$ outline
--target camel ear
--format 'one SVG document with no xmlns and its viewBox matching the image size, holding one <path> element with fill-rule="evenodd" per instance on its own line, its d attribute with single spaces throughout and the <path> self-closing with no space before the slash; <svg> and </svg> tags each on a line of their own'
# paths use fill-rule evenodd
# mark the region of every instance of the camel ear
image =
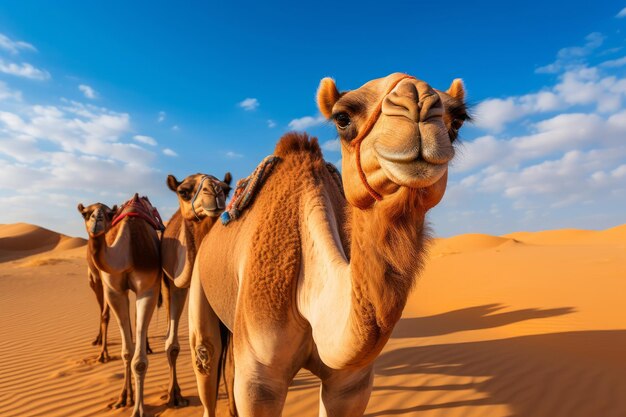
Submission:
<svg viewBox="0 0 626 417">
<path fill-rule="evenodd" d="M 449 95 L 462 102 L 464 102 L 465 98 L 465 90 L 463 81 L 459 78 L 455 79 L 454 79 L 449 88 L 446 92 Z"/>
<path fill-rule="evenodd" d="M 223 182 L 229 186 L 232 180 L 232 176 L 230 172 L 227 172 L 224 177 Z"/>
<path fill-rule="evenodd" d="M 77 207 L 78 212 L 82 214 L 85 208 L 83 204 L 81 203 L 79 203 Z"/>
<path fill-rule="evenodd" d="M 107 218 L 111 221 L 115 216 L 118 210 L 118 206 L 116 205 L 114 205 L 106 214 Z"/>
<path fill-rule="evenodd" d="M 328 77 L 322 79 L 318 88 L 317 95 L 317 102 L 319 110 L 323 114 L 325 118 L 329 119 L 332 114 L 332 109 L 334 105 L 340 98 L 340 94 L 333 79 Z"/>
<path fill-rule="evenodd" d="M 168 186 L 169 189 L 175 192 L 176 192 L 178 187 L 180 184 L 176 178 L 176 177 L 172 175 L 168 175 L 166 182 Z"/>
</svg>

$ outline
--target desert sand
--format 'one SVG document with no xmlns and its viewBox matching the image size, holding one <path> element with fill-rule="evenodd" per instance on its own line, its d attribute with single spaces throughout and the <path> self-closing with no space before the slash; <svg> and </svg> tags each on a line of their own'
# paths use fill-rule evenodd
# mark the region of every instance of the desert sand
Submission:
<svg viewBox="0 0 626 417">
<path fill-rule="evenodd" d="M 495 236 L 472 234 L 433 240 L 426 266 L 393 335 L 376 364 L 374 389 L 366 416 L 611 417 L 626 416 L 626 225 L 602 231 L 563 230 Z M 111 363 L 96 363 L 98 348 L 90 345 L 98 330 L 99 316 L 96 301 L 87 283 L 84 239 L 67 237 L 29 224 L 0 225 L 0 416 L 129 416 L 132 409 L 110 410 L 106 406 L 115 400 L 123 382 L 119 329 L 113 319 L 109 331 Z M 160 397 L 167 391 L 168 368 L 163 348 L 166 325 L 165 310 L 155 312 L 148 335 L 155 353 L 150 355 L 145 394 L 149 413 L 161 416 L 202 416 L 187 344 L 187 320 L 182 321 L 179 379 L 183 394 L 192 400 L 190 408 L 166 409 Z M 284 416 L 317 417 L 318 382 L 310 373 L 301 371 L 290 390 Z M 227 415 L 222 397 L 220 415 Z"/>
</svg>

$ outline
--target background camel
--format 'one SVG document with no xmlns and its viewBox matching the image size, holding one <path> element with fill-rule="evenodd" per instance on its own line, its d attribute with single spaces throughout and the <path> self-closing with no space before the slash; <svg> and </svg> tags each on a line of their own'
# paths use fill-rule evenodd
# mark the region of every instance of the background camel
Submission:
<svg viewBox="0 0 626 417">
<path fill-rule="evenodd" d="M 167 186 L 178 195 L 179 207 L 168 223 L 161 240 L 162 268 L 169 280 L 162 281 L 170 301 L 168 310 L 169 318 L 168 333 L 165 347 L 170 367 L 170 380 L 167 397 L 168 405 L 176 407 L 188 405 L 188 402 L 181 394 L 176 374 L 176 363 L 180 348 L 178 340 L 178 325 L 184 307 L 197 250 L 201 241 L 215 223 L 225 206 L 225 201 L 231 189 L 230 185 L 232 178 L 231 173 L 226 173 L 223 182 L 212 176 L 201 174 L 190 175 L 180 182 L 172 174 L 167 177 Z"/>
<path fill-rule="evenodd" d="M 454 155 L 453 143 L 466 116 L 463 83 L 456 79 L 447 92 L 436 91 L 423 82 L 399 73 L 371 81 L 355 91 L 340 93 L 331 79 L 321 80 L 317 102 L 323 115 L 336 123 L 342 149 L 342 174 L 345 196 L 326 167 L 316 139 L 292 133 L 280 139 L 274 154 L 281 158 L 251 207 L 236 221 L 226 226 L 217 223 L 205 238 L 199 250 L 190 289 L 190 335 L 200 396 L 205 406 L 205 416 L 212 415 L 206 406 L 215 403 L 216 367 L 220 343 L 217 323 L 219 319 L 234 331 L 235 395 L 238 410 L 241 416 L 280 416 L 289 384 L 300 368 L 307 368 L 321 379 L 320 416 L 362 416 L 371 392 L 373 362 L 389 338 L 421 266 L 426 234 L 424 225 L 425 213 L 439 202 L 446 189 L 448 163 Z"/>
<path fill-rule="evenodd" d="M 161 279 L 161 271 L 159 251 L 159 240 L 156 231 L 148 222 L 138 217 L 126 217 L 112 227 L 111 222 L 116 212 L 100 202 L 86 207 L 79 203 L 78 209 L 85 221 L 85 225 L 89 236 L 88 249 L 94 264 L 99 271 L 103 284 L 105 300 L 111 307 L 119 325 L 122 339 L 122 356 L 125 368 L 125 380 L 118 401 L 113 404 L 114 409 L 133 403 L 133 389 L 130 377 L 131 369 L 135 378 L 136 392 L 132 417 L 141 417 L 145 415 L 143 404 L 143 387 L 148 364 L 146 348 L 148 325 L 157 302 Z M 128 289 L 136 292 L 136 346 L 133 342 L 129 312 Z"/>
</svg>

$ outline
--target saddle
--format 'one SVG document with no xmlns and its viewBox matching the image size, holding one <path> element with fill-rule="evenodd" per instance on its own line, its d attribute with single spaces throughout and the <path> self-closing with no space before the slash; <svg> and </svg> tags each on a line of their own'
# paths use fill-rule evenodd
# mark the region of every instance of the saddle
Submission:
<svg viewBox="0 0 626 417">
<path fill-rule="evenodd" d="M 137 193 L 129 200 L 124 203 L 118 210 L 112 222 L 112 227 L 126 217 L 139 217 L 146 221 L 156 230 L 161 232 L 165 230 L 165 227 L 159 214 L 157 209 L 152 205 L 146 196 L 139 197 Z"/>
<path fill-rule="evenodd" d="M 238 181 L 232 198 L 225 210 L 221 215 L 220 219 L 223 225 L 227 225 L 232 221 L 240 217 L 245 208 L 250 204 L 266 179 L 270 174 L 274 166 L 280 159 L 280 158 L 273 155 L 269 155 L 260 163 L 251 175 Z"/>
</svg>

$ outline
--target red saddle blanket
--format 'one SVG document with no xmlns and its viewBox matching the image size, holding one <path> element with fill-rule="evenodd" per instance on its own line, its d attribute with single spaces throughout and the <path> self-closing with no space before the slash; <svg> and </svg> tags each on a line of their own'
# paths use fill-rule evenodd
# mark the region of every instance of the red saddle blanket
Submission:
<svg viewBox="0 0 626 417">
<path fill-rule="evenodd" d="M 140 217 L 146 221 L 156 230 L 163 231 L 165 227 L 159 214 L 157 209 L 153 207 L 149 200 L 146 196 L 139 197 L 137 193 L 132 198 L 124 203 L 118 210 L 112 222 L 112 227 L 126 217 Z"/>
</svg>

